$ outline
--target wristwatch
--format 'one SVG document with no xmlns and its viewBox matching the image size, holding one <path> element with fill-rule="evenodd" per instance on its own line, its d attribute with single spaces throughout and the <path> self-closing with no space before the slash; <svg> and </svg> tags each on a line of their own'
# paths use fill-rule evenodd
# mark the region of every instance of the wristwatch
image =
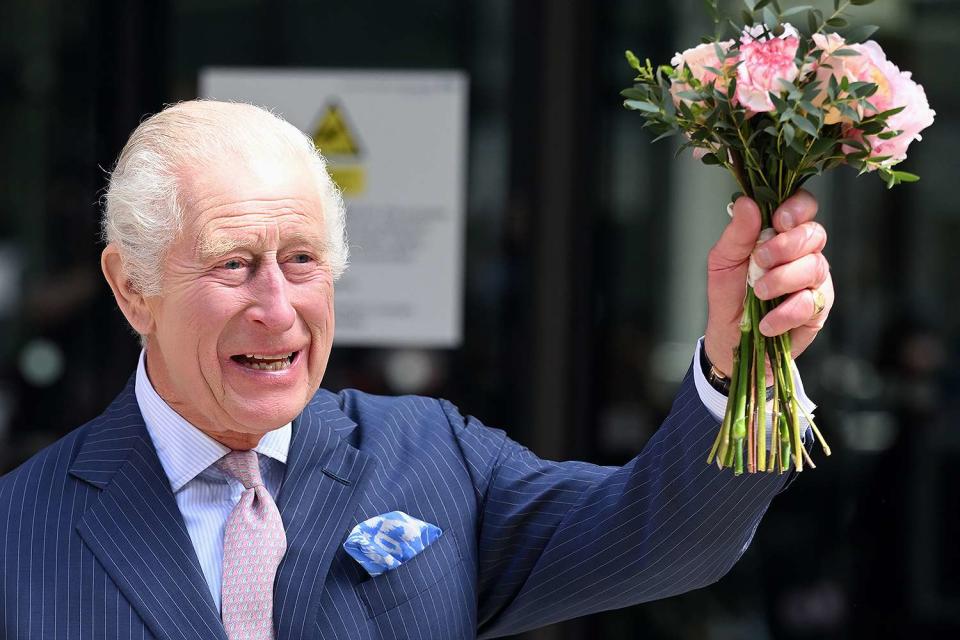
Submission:
<svg viewBox="0 0 960 640">
<path fill-rule="evenodd" d="M 700 350 L 700 365 L 704 376 L 713 388 L 724 395 L 729 395 L 731 379 L 718 370 L 712 362 L 707 357 L 705 348 L 703 345 Z"/>
</svg>

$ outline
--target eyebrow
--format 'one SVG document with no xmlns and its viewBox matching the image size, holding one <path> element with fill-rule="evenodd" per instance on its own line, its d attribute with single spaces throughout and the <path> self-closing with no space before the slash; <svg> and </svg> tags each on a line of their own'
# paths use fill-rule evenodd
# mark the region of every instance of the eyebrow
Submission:
<svg viewBox="0 0 960 640">
<path fill-rule="evenodd" d="M 198 243 L 197 255 L 202 263 L 234 252 L 238 250 L 247 250 L 255 254 L 261 247 L 263 243 L 253 234 L 245 234 L 241 236 L 230 236 L 216 235 L 212 237 L 201 237 Z M 298 232 L 294 232 L 282 238 L 281 246 L 285 247 L 297 245 L 306 245 L 318 251 L 324 256 L 329 250 L 329 243 L 317 235 Z"/>
</svg>

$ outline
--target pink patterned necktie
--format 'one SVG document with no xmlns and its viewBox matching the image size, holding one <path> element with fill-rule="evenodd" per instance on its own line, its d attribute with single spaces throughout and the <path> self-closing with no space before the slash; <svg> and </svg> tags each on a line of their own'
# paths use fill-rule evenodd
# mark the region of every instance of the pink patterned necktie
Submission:
<svg viewBox="0 0 960 640">
<path fill-rule="evenodd" d="M 273 587 L 278 566 L 286 550 L 286 539 L 281 518 L 276 505 L 262 481 L 257 453 L 252 450 L 231 452 L 216 463 L 219 468 L 242 484 L 245 490 L 227 519 L 224 536 L 222 584 L 222 620 L 229 640 L 273 640 Z"/>
</svg>

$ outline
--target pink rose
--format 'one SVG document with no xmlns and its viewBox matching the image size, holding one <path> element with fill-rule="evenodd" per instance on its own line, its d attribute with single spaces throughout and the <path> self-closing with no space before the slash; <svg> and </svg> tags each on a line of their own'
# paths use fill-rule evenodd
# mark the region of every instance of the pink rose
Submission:
<svg viewBox="0 0 960 640">
<path fill-rule="evenodd" d="M 835 51 L 844 47 L 845 41 L 840 35 L 835 33 L 823 34 L 818 33 L 811 36 L 815 44 L 815 48 L 821 51 L 821 58 L 832 55 Z"/>
<path fill-rule="evenodd" d="M 883 140 L 874 135 L 865 136 L 872 148 L 871 157 L 891 156 L 888 160 L 882 162 L 882 166 L 890 166 L 905 159 L 908 146 L 912 141 L 922 139 L 919 132 L 933 123 L 935 114 L 930 108 L 923 88 L 911 79 L 911 72 L 901 72 L 898 67 L 888 60 L 881 47 L 874 40 L 861 44 L 853 44 L 843 47 L 860 53 L 856 56 L 825 56 L 822 62 L 829 64 L 833 69 L 820 67 L 817 78 L 826 85 L 831 74 L 838 79 L 845 77 L 851 82 L 874 82 L 879 89 L 867 100 L 881 112 L 903 106 L 904 110 L 890 117 L 887 121 L 888 130 L 899 130 L 903 132 L 892 139 Z M 847 124 L 836 109 L 831 109 L 825 116 L 825 122 L 829 124 L 840 122 Z M 850 127 L 848 137 L 859 140 L 864 139 L 860 131 Z M 857 108 L 861 116 L 870 115 L 876 111 Z"/>
<path fill-rule="evenodd" d="M 741 63 L 737 71 L 736 100 L 752 112 L 772 112 L 775 108 L 769 93 L 779 94 L 785 90 L 781 82 L 794 82 L 799 72 L 795 57 L 800 42 L 796 29 L 785 23 L 783 32 L 779 37 L 766 34 L 762 25 L 745 28 L 741 38 L 740 55 Z"/>
<path fill-rule="evenodd" d="M 671 65 L 675 68 L 678 78 L 672 81 L 670 90 L 675 104 L 679 104 L 681 99 L 677 94 L 682 91 L 692 90 L 691 86 L 678 77 L 685 64 L 690 68 L 692 76 L 703 86 L 711 82 L 715 82 L 715 88 L 721 91 L 725 91 L 727 84 L 727 79 L 724 75 L 718 76 L 706 67 L 720 70 L 725 66 L 730 69 L 736 62 L 735 57 L 727 58 L 722 65 L 717 55 L 714 43 L 700 45 L 677 54 L 671 59 Z M 716 43 L 725 54 L 734 43 L 733 40 Z M 689 104 L 689 100 L 683 100 Z"/>
</svg>

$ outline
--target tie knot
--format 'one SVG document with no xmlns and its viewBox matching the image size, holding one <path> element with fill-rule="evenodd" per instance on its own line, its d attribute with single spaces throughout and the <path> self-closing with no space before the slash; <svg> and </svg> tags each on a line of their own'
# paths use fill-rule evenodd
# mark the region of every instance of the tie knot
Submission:
<svg viewBox="0 0 960 640">
<path fill-rule="evenodd" d="M 263 485 L 259 465 L 258 454 L 252 450 L 240 451 L 235 449 L 216 462 L 217 466 L 228 475 L 237 480 L 247 489 Z"/>
</svg>

